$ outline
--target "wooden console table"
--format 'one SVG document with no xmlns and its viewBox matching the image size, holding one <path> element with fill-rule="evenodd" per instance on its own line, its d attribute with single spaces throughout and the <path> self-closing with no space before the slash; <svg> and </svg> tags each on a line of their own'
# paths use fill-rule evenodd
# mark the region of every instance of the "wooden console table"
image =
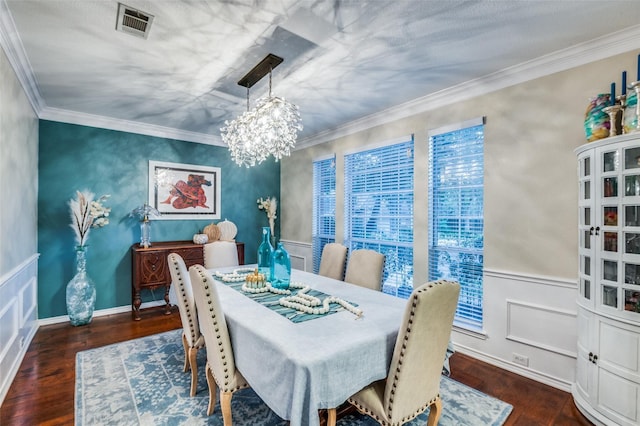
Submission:
<svg viewBox="0 0 640 426">
<path fill-rule="evenodd" d="M 167 256 L 174 251 L 183 258 L 187 268 L 196 264 L 204 264 L 203 245 L 194 243 L 190 241 L 171 241 L 167 242 L 155 242 L 148 248 L 141 247 L 138 243 L 131 246 L 132 256 L 132 314 L 134 320 L 141 320 L 140 311 L 141 301 L 140 292 L 144 289 L 153 289 L 165 286 L 165 314 L 171 314 L 171 306 L 169 300 L 169 293 L 171 282 L 171 277 L 167 261 Z M 239 264 L 244 264 L 244 243 L 236 242 L 238 253 Z"/>
</svg>

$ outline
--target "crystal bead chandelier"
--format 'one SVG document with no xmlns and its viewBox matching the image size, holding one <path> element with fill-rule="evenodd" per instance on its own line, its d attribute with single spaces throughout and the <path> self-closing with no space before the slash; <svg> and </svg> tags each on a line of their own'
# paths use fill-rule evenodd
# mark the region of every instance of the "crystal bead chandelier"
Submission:
<svg viewBox="0 0 640 426">
<path fill-rule="evenodd" d="M 232 159 L 239 165 L 250 167 L 261 163 L 272 155 L 276 161 L 285 156 L 289 156 L 292 148 L 294 148 L 297 137 L 297 132 L 303 129 L 298 107 L 283 98 L 272 96 L 272 70 L 282 62 L 282 58 L 269 53 L 263 60 L 237 83 L 247 88 L 247 111 L 232 121 L 225 121 L 225 125 L 220 129 L 223 142 L 228 145 Z M 254 109 L 250 109 L 249 96 L 249 89 L 269 72 L 269 88 L 268 97 L 259 98 Z"/>
</svg>

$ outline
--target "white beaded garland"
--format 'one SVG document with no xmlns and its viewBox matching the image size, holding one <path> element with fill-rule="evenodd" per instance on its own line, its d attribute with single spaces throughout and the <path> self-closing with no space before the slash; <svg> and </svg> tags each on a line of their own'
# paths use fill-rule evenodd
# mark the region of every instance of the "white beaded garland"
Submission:
<svg viewBox="0 0 640 426">
<path fill-rule="evenodd" d="M 252 287 L 245 282 L 242 286 L 242 290 L 249 293 L 260 293 L 271 292 L 275 294 L 283 294 L 281 295 L 291 294 L 291 291 L 287 289 L 279 289 L 272 287 L 268 281 L 265 285 L 257 287 Z M 290 283 L 289 288 L 303 289 L 299 291 L 309 291 L 310 287 L 300 283 Z"/>
<path fill-rule="evenodd" d="M 302 312 L 310 314 L 325 314 L 329 312 L 331 303 L 336 303 L 342 306 L 343 308 L 352 313 L 358 318 L 362 317 L 363 311 L 342 299 L 335 296 L 331 296 L 327 297 L 322 301 L 317 297 L 306 294 L 311 288 L 303 283 L 291 282 L 289 288 L 299 290 L 297 294 L 293 296 L 286 296 L 279 299 L 279 304 L 283 306 Z M 269 282 L 254 288 L 255 283 L 249 284 L 246 281 L 241 288 L 244 292 L 256 294 L 270 292 L 276 294 L 287 295 L 291 295 L 291 290 L 273 288 Z M 214 272 L 215 277 L 225 282 L 238 282 L 245 281 L 248 274 L 254 271 L 249 268 L 241 268 L 229 273 Z"/>
<path fill-rule="evenodd" d="M 252 270 L 246 268 L 244 269 L 237 269 L 230 273 L 223 273 L 219 271 L 214 271 L 214 277 L 219 279 L 225 282 L 238 282 L 245 281 L 248 274 L 252 272 Z"/>
<path fill-rule="evenodd" d="M 362 310 L 343 300 L 335 296 L 326 297 L 321 303 L 320 299 L 314 296 L 308 295 L 305 293 L 310 289 L 308 286 L 304 286 L 304 288 L 298 292 L 298 294 L 294 296 L 287 296 L 279 299 L 279 304 L 283 306 L 297 310 L 305 313 L 314 314 L 325 314 L 330 311 L 330 303 L 336 303 L 340 305 L 345 309 L 360 318 L 363 314 Z M 322 302 L 322 307 L 317 307 L 321 304 Z"/>
</svg>

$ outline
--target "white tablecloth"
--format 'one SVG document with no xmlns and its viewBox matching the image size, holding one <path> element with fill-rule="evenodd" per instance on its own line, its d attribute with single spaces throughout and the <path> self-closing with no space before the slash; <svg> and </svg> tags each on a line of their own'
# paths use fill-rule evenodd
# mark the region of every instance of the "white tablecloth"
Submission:
<svg viewBox="0 0 640 426">
<path fill-rule="evenodd" d="M 271 409 L 282 418 L 290 420 L 291 426 L 319 424 L 318 409 L 337 407 L 353 394 L 372 382 L 386 377 L 406 301 L 389 295 L 295 269 L 292 273 L 292 281 L 305 283 L 318 290 L 357 303 L 364 313 L 361 319 L 346 310 L 316 319 L 295 323 L 221 282 L 217 286 L 228 325 L 237 367 L 254 390 Z"/>
</svg>

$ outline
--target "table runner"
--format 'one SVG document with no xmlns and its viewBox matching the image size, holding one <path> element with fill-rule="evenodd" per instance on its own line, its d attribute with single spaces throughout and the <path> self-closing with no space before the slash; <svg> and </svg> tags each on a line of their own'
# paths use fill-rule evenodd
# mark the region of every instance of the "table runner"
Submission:
<svg viewBox="0 0 640 426">
<path fill-rule="evenodd" d="M 324 314 L 314 314 L 304 313 L 288 307 L 283 306 L 279 304 L 279 299 L 286 296 L 281 294 L 276 294 L 271 292 L 257 293 L 244 292 L 241 288 L 245 281 L 237 282 L 228 282 L 220 280 L 214 274 L 214 278 L 260 304 L 270 309 L 295 323 L 299 323 L 305 321 L 325 317 L 334 313 L 345 310 L 342 306 L 334 303 L 330 304 L 330 311 Z M 321 302 L 330 295 L 317 290 L 311 289 L 306 294 L 319 298 Z M 293 289 L 291 296 L 297 294 L 298 289 Z M 347 301 L 356 307 L 357 304 Z"/>
</svg>

